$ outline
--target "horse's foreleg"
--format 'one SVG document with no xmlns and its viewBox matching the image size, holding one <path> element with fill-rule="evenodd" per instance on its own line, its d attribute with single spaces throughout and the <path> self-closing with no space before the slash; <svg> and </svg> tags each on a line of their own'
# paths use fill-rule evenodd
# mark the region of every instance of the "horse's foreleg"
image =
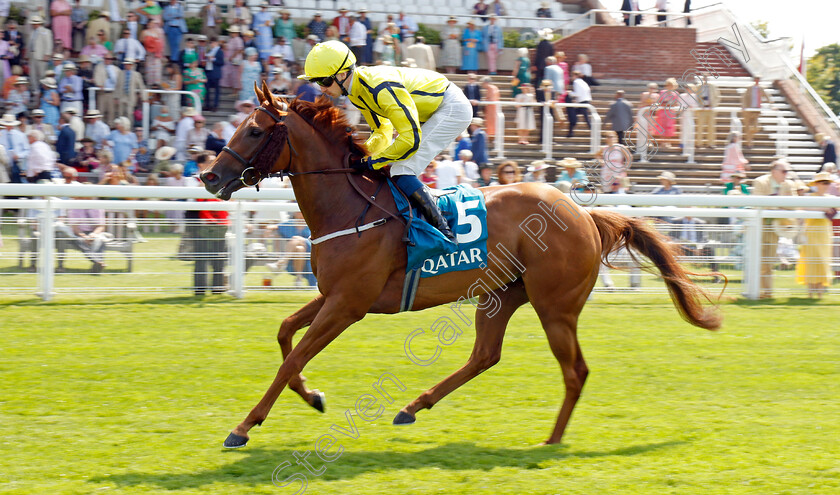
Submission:
<svg viewBox="0 0 840 495">
<path fill-rule="evenodd" d="M 424 393 L 401 410 L 394 419 L 394 424 L 409 424 L 414 422 L 416 412 L 422 409 L 429 409 L 447 395 L 476 376 L 497 363 L 500 359 L 505 330 L 511 316 L 521 305 L 529 300 L 522 282 L 518 281 L 507 286 L 506 290 L 498 289 L 490 295 L 486 294 L 480 297 L 476 317 L 476 335 L 472 354 L 464 366 Z M 487 304 L 490 297 L 498 298 L 501 302 L 499 309 L 491 314 L 487 314 L 491 307 L 494 311 L 497 306 Z M 481 307 L 485 305 L 489 305 L 485 310 Z"/>
<path fill-rule="evenodd" d="M 299 374 L 308 362 L 353 323 L 361 319 L 365 315 L 365 310 L 359 310 L 359 303 L 345 300 L 338 301 L 326 300 L 301 341 L 291 351 L 279 369 L 273 382 L 258 404 L 249 414 L 243 422 L 238 425 L 225 441 L 225 446 L 230 448 L 243 447 L 249 439 L 247 433 L 255 425 L 262 424 L 279 395 L 293 377 Z"/>
<path fill-rule="evenodd" d="M 278 332 L 277 339 L 280 346 L 285 360 L 293 349 L 292 340 L 295 333 L 299 330 L 311 324 L 323 305 L 325 300 L 323 295 L 319 295 L 283 321 Z M 310 390 L 305 387 L 304 383 L 306 379 L 303 375 L 299 374 L 292 377 L 288 384 L 289 388 L 299 395 L 311 406 L 321 412 L 325 411 L 325 399 L 324 394 L 317 390 Z"/>
</svg>

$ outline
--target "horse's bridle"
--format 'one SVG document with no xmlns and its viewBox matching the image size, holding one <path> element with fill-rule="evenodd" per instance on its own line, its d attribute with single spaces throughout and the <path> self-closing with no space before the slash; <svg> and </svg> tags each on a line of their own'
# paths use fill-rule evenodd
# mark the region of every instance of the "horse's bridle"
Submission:
<svg viewBox="0 0 840 495">
<path fill-rule="evenodd" d="M 246 160 L 239 153 L 227 146 L 224 146 L 221 151 L 229 153 L 233 157 L 242 164 L 244 168 L 239 179 L 247 187 L 255 187 L 259 192 L 259 182 L 264 178 L 278 177 L 282 179 L 285 176 L 292 177 L 298 175 L 316 174 L 349 173 L 358 172 L 354 169 L 349 167 L 344 168 L 316 170 L 300 172 L 291 172 L 292 159 L 292 155 L 296 154 L 289 138 L 288 131 L 285 136 L 286 144 L 289 150 L 289 160 L 286 168 L 276 173 L 265 173 L 257 169 L 253 164 L 260 155 L 266 146 L 271 140 L 278 125 L 284 122 L 286 115 L 276 115 L 261 105 L 254 111 L 261 111 L 267 114 L 274 120 L 274 124 L 264 140 L 260 144 L 250 159 Z M 246 177 L 247 171 L 253 171 L 253 182 Z M 344 161 L 347 162 L 349 158 L 349 154 Z"/>
<path fill-rule="evenodd" d="M 227 146 L 224 146 L 221 151 L 229 153 L 232 156 L 245 167 L 242 172 L 239 179 L 246 187 L 256 187 L 259 191 L 259 183 L 263 178 L 263 173 L 255 168 L 253 164 L 265 147 L 271 140 L 278 125 L 282 123 L 285 119 L 285 115 L 276 115 L 262 106 L 258 106 L 256 110 L 262 111 L 274 120 L 274 124 L 264 140 L 260 144 L 252 156 L 247 160 L 234 150 Z M 291 167 L 292 154 L 295 152 L 286 133 L 286 143 L 289 150 L 289 162 L 287 170 Z M 245 175 L 249 170 L 253 171 L 254 182 L 250 184 Z M 266 177 L 271 177 L 273 174 L 268 173 Z M 282 179 L 282 170 L 280 175 Z"/>
</svg>

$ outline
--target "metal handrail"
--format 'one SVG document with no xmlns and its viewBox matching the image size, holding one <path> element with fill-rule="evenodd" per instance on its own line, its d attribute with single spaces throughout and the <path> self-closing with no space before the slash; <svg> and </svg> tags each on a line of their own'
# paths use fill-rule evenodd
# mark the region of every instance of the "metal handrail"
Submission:
<svg viewBox="0 0 840 495">
<path fill-rule="evenodd" d="M 840 135 L 840 120 L 836 114 L 832 111 L 802 75 L 792 65 L 789 61 L 785 60 L 785 66 L 791 74 L 795 80 L 799 83 L 800 89 L 804 89 L 807 93 L 818 105 L 830 122 L 834 124 L 836 132 Z"/>
<path fill-rule="evenodd" d="M 557 107 L 564 108 L 568 107 L 585 108 L 589 110 L 591 118 L 590 152 L 594 154 L 599 151 L 601 139 L 601 126 L 602 120 L 599 115 L 596 108 L 591 104 L 548 102 L 541 102 L 523 103 L 507 101 L 482 101 L 478 103 L 483 106 L 490 105 L 496 105 L 498 109 L 496 115 L 496 132 L 494 148 L 497 158 L 504 159 L 505 118 L 501 109 L 506 106 L 511 107 L 531 106 L 534 107 Z M 543 121 L 543 147 L 546 142 L 553 143 L 553 116 L 550 121 L 550 127 Z M 546 158 L 551 160 L 551 152 L 548 151 Z M 548 126 L 549 132 L 545 131 Z"/>
</svg>

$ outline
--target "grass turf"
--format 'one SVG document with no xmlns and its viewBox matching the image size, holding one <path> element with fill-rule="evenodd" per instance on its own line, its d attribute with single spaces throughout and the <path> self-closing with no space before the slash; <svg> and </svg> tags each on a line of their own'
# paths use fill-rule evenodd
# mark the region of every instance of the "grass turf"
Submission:
<svg viewBox="0 0 840 495">
<path fill-rule="evenodd" d="M 399 427 L 389 424 L 397 410 L 464 363 L 472 347 L 473 328 L 463 326 L 464 333 L 428 368 L 411 363 L 404 354 L 404 340 L 416 327 L 427 330 L 435 319 L 450 312 L 444 308 L 395 316 L 368 316 L 329 347 L 305 369 L 309 386 L 327 393 L 327 413 L 318 414 L 287 389 L 262 427 L 254 428 L 249 446 L 238 451 L 222 451 L 221 442 L 264 393 L 282 358 L 273 336 L 281 319 L 306 301 L 307 295 L 255 294 L 242 301 L 226 297 L 149 299 L 67 298 L 48 304 L 24 297 L 0 303 L 3 338 L 0 389 L 0 421 L 4 456 L 0 456 L 0 492 L 41 494 L 112 493 L 294 493 L 299 483 L 280 488 L 272 484 L 272 472 L 285 461 L 292 464 L 277 476 L 281 481 L 295 472 L 307 473 L 309 493 L 596 493 L 625 494 L 756 493 L 837 493 L 840 488 L 838 402 L 840 371 L 837 298 L 820 301 L 790 300 L 785 304 L 742 303 L 724 305 L 725 329 L 715 334 L 682 323 L 665 296 L 595 296 L 582 315 L 579 334 L 591 373 L 562 445 L 536 446 L 549 435 L 562 399 L 562 377 L 531 307 L 520 309 L 509 327 L 501 362 L 427 411 L 419 411 L 415 425 Z M 349 427 L 345 415 L 386 371 L 401 380 L 407 390 L 384 384 L 395 402 L 380 400 L 385 412 L 371 423 L 355 417 L 358 439 L 335 433 L 344 450 L 338 459 L 325 464 L 312 453 L 308 459 L 322 473 L 316 476 L 295 464 L 295 452 L 314 451 L 316 440 L 334 425 Z M 414 341 L 417 356 L 431 356 L 434 341 L 428 332 Z"/>
</svg>

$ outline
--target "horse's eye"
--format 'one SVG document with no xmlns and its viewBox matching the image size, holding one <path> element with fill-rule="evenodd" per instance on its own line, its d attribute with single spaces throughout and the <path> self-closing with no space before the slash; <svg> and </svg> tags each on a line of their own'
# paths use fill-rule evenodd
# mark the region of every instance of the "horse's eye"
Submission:
<svg viewBox="0 0 840 495">
<path fill-rule="evenodd" d="M 263 131 L 259 129 L 253 129 L 250 131 L 250 135 L 254 137 L 258 137 L 262 135 L 263 133 Z"/>
</svg>

